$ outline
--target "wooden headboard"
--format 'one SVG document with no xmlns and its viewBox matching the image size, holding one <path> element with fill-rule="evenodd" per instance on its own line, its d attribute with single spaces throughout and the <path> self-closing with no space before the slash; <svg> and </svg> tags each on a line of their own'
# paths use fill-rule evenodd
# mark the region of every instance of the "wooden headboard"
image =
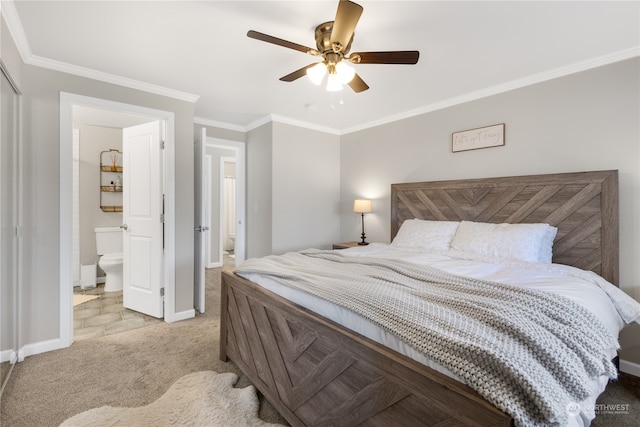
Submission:
<svg viewBox="0 0 640 427">
<path fill-rule="evenodd" d="M 392 241 L 404 219 L 449 220 L 463 220 L 494 223 L 547 223 L 558 228 L 553 250 L 553 262 L 568 265 L 595 272 L 613 284 L 618 284 L 619 264 L 618 209 L 618 170 L 601 171 L 443 181 L 395 184 L 391 184 L 391 237 Z"/>
</svg>

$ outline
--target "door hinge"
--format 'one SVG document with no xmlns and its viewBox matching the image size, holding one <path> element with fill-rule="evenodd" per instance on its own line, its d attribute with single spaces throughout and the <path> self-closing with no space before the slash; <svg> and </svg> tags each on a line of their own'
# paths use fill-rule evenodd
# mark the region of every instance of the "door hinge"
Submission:
<svg viewBox="0 0 640 427">
<path fill-rule="evenodd" d="M 163 287 L 161 288 L 160 289 L 160 295 L 163 299 L 164 298 L 165 292 L 165 288 Z"/>
<path fill-rule="evenodd" d="M 160 214 L 160 222 L 164 224 L 164 214 Z"/>
<path fill-rule="evenodd" d="M 160 142 L 160 149 L 165 149 L 165 142 L 166 141 L 162 140 Z"/>
</svg>

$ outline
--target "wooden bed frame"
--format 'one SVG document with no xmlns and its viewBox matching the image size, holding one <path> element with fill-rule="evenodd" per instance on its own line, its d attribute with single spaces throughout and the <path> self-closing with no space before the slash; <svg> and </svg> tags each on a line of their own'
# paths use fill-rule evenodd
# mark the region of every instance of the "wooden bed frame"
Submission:
<svg viewBox="0 0 640 427">
<path fill-rule="evenodd" d="M 471 388 L 299 306 L 225 269 L 222 273 L 221 360 L 232 360 L 292 426 L 330 426 L 453 425 L 504 426 L 513 425 L 512 419 L 485 400 Z M 594 271 L 616 285 L 618 278 L 618 221 L 617 170 L 575 173 L 400 184 L 391 185 L 391 239 L 405 219 L 414 218 L 441 220 L 470 220 L 498 223 L 524 223 L 543 222 L 559 227 L 554 247 L 554 262 L 567 264 Z"/>
</svg>

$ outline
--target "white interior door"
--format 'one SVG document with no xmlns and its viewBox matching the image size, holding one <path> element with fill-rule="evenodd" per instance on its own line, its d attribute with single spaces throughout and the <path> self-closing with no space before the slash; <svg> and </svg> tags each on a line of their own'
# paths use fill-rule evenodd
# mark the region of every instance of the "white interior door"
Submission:
<svg viewBox="0 0 640 427">
<path fill-rule="evenodd" d="M 208 187 L 206 184 L 205 163 L 205 151 L 206 129 L 203 127 L 200 138 L 196 138 L 194 152 L 194 177 L 195 193 L 194 244 L 194 308 L 201 313 L 205 313 L 205 256 L 206 252 L 205 247 L 205 233 L 207 229 L 206 222 L 206 210 L 205 210 L 207 198 L 205 192 Z"/>
<path fill-rule="evenodd" d="M 162 175 L 161 124 L 159 120 L 145 124 L 123 129 L 123 290 L 123 303 L 124 307 L 155 317 L 162 318 L 164 309 L 163 304 L 163 220 Z"/>
</svg>

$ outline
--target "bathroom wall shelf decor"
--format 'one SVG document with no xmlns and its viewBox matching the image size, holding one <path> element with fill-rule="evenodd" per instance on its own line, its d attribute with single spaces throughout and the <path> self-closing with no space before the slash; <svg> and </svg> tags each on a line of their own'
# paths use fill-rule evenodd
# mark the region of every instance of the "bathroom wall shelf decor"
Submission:
<svg viewBox="0 0 640 427">
<path fill-rule="evenodd" d="M 100 209 L 104 212 L 122 212 L 122 193 L 123 189 L 122 180 L 122 174 L 123 170 L 122 163 L 122 152 L 116 149 L 111 149 L 100 152 Z"/>
</svg>

